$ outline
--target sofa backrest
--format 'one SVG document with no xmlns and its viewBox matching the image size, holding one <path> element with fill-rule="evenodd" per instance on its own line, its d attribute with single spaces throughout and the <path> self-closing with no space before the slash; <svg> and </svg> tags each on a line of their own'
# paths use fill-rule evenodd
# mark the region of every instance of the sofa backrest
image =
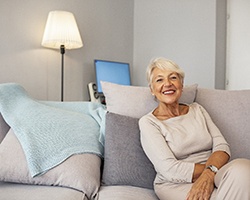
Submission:
<svg viewBox="0 0 250 200">
<path fill-rule="evenodd" d="M 210 89 L 200 88 L 193 84 L 192 86 L 184 87 L 182 99 L 184 99 L 183 103 L 192 103 L 194 100 L 201 105 L 207 110 L 215 124 L 216 124 L 230 145 L 231 149 L 232 159 L 242 157 L 250 159 L 250 151 L 248 147 L 250 143 L 250 90 L 241 90 L 235 91 Z M 153 99 L 149 89 L 145 87 L 123 86 L 106 82 L 102 82 L 103 91 L 106 98 L 107 110 L 111 112 L 136 118 L 139 118 L 157 106 Z"/>
<path fill-rule="evenodd" d="M 224 136 L 227 141 L 230 145 L 231 152 L 232 156 L 231 159 L 238 158 L 242 157 L 250 159 L 250 150 L 249 146 L 250 142 L 250 90 L 240 90 L 236 91 L 208 89 L 198 88 L 195 101 L 203 106 L 207 110 L 215 124 L 216 124 Z"/>
<path fill-rule="evenodd" d="M 122 115 L 136 118 L 140 118 L 144 115 L 148 113 L 157 107 L 158 103 L 155 98 L 151 93 L 149 87 L 120 85 L 108 82 L 101 82 L 102 87 L 104 95 L 106 100 L 107 110 L 110 112 Z M 189 104 L 193 102 L 196 96 L 197 84 L 192 85 L 184 86 L 182 95 L 180 99 L 180 103 L 187 103 Z"/>
</svg>

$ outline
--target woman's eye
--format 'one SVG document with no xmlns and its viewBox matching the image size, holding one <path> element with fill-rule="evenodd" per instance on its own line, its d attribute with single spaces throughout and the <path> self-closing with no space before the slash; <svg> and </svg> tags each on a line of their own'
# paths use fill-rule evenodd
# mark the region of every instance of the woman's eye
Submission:
<svg viewBox="0 0 250 200">
<path fill-rule="evenodd" d="M 156 82 L 160 82 L 164 79 L 156 79 Z"/>
<path fill-rule="evenodd" d="M 170 77 L 172 80 L 176 80 L 177 78 L 177 76 L 172 76 Z"/>
</svg>

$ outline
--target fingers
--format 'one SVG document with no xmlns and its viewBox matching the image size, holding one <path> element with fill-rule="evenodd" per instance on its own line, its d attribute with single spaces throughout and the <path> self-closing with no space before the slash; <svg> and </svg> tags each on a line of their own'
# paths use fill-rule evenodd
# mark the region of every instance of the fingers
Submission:
<svg viewBox="0 0 250 200">
<path fill-rule="evenodd" d="M 194 183 L 191 189 L 188 194 L 186 199 L 189 200 L 209 200 L 210 196 L 214 189 L 214 185 L 209 182 L 205 181 L 204 182 Z"/>
</svg>

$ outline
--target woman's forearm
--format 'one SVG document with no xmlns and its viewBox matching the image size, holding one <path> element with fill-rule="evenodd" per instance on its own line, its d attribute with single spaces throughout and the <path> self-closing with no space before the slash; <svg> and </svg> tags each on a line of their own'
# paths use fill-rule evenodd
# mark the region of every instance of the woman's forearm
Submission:
<svg viewBox="0 0 250 200">
<path fill-rule="evenodd" d="M 212 154 L 209 158 L 206 163 L 206 166 L 213 165 L 219 169 L 228 162 L 229 158 L 229 156 L 226 152 L 222 151 L 217 151 L 213 153 Z"/>
<path fill-rule="evenodd" d="M 195 167 L 192 180 L 194 182 L 198 179 L 203 172 L 206 167 L 210 165 L 213 165 L 219 169 L 228 162 L 229 158 L 229 156 L 226 152 L 222 151 L 216 151 L 210 156 L 206 163 L 207 164 L 200 164 L 196 163 L 195 166 Z"/>
</svg>

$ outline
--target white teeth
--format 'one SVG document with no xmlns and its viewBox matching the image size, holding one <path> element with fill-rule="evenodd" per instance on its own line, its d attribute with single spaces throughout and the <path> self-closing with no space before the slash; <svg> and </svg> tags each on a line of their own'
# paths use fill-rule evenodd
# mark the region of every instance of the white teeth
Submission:
<svg viewBox="0 0 250 200">
<path fill-rule="evenodd" d="M 162 93 L 164 94 L 171 94 L 175 92 L 171 90 L 172 91 L 166 91 Z"/>
</svg>

